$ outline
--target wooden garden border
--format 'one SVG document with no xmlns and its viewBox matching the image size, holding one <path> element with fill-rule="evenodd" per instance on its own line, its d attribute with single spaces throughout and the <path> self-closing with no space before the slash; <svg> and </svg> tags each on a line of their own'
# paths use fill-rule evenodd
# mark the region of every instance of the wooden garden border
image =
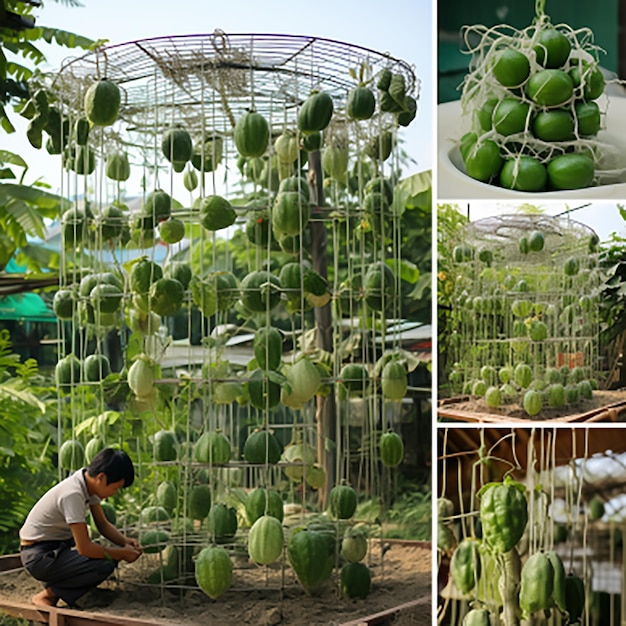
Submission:
<svg viewBox="0 0 626 626">
<path fill-rule="evenodd" d="M 162 626 L 161 622 L 154 622 L 116 615 L 101 613 L 97 613 L 58 607 L 41 607 L 30 604 L 18 602 L 12 602 L 0 597 L 0 610 L 14 617 L 30 620 L 31 622 L 49 624 L 49 626 Z M 370 615 L 341 623 L 339 626 L 372 626 L 389 623 L 389 619 L 418 606 L 430 604 L 432 601 L 431 594 L 413 601 Z M 15 573 L 23 568 L 19 554 L 0 556 L 0 575 Z M 428 549 L 432 549 L 432 542 L 428 541 L 405 540 L 399 539 L 379 539 L 383 543 L 388 543 Z"/>
<path fill-rule="evenodd" d="M 513 422 L 527 425 L 531 422 L 539 422 L 543 424 L 551 424 L 557 422 L 571 423 L 586 422 L 615 422 L 620 421 L 620 416 L 626 412 L 626 399 L 603 407 L 599 407 L 585 413 L 574 414 L 543 420 L 477 412 L 455 409 L 454 405 L 467 399 L 463 398 L 450 398 L 440 401 L 437 411 L 438 418 L 442 418 L 465 422 L 504 423 L 509 423 Z"/>
</svg>

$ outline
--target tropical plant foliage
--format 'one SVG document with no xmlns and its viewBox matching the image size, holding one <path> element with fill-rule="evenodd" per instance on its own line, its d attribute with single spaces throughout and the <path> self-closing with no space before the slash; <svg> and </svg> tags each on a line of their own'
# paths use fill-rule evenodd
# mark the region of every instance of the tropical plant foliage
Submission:
<svg viewBox="0 0 626 626">
<path fill-rule="evenodd" d="M 54 477 L 49 464 L 48 447 L 53 438 L 54 430 L 51 426 L 55 403 L 51 402 L 51 410 L 45 401 L 46 391 L 42 386 L 37 364 L 32 358 L 20 363 L 20 357 L 12 352 L 9 332 L 4 330 L 0 332 L 0 552 L 6 551 L 9 546 L 16 546 L 17 532 L 32 505 L 45 489 L 51 485 Z"/>
<path fill-rule="evenodd" d="M 31 5 L 13 0 L 5 0 L 0 7 L 0 126 L 6 134 L 16 132 L 15 115 L 27 115 L 27 104 L 32 93 L 43 84 L 43 77 L 39 69 L 46 59 L 40 47 L 44 43 L 89 50 L 102 43 L 66 31 L 40 26 L 26 27 L 35 22 Z M 40 180 L 26 185 L 26 177 L 29 166 L 23 157 L 10 151 L 0 150 L 0 196 L 0 271 L 17 250 L 21 250 L 20 262 L 30 269 L 38 270 L 44 267 L 55 267 L 56 254 L 46 254 L 27 247 L 27 237 L 42 237 L 44 229 L 44 220 L 57 218 L 65 207 L 65 200 L 44 190 L 45 185 Z"/>
</svg>

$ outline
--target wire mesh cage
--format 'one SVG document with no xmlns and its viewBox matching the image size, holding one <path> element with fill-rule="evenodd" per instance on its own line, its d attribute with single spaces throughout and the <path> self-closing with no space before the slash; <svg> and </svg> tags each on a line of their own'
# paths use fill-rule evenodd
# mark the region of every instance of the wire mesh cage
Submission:
<svg viewBox="0 0 626 626">
<path fill-rule="evenodd" d="M 285 537 L 275 529 L 274 556 L 284 567 L 236 588 L 283 589 L 287 564 L 283 546 L 295 525 L 318 524 L 317 531 L 339 537 L 364 521 L 359 540 L 378 535 L 391 492 L 403 442 L 393 441 L 394 457 L 389 464 L 378 443 L 389 427 L 399 428 L 409 372 L 416 365 L 401 348 L 399 331 L 387 331 L 388 321 L 401 317 L 400 262 L 400 214 L 391 203 L 401 167 L 401 141 L 407 108 L 415 115 L 420 86 L 408 64 L 365 48 L 319 38 L 284 35 L 226 34 L 217 31 L 211 35 L 155 38 L 103 48 L 65 63 L 50 85 L 61 128 L 49 151 L 59 155 L 68 208 L 61 221 L 61 285 L 55 301 L 65 352 L 57 367 L 60 439 L 66 448 L 60 457 L 64 472 L 78 466 L 104 445 L 117 444 L 129 450 L 140 466 L 140 496 L 121 500 L 124 526 L 141 534 L 160 559 L 148 582 L 183 586 L 194 583 L 191 554 L 203 548 L 225 550 L 236 568 L 247 569 L 253 524 L 261 517 L 285 518 Z M 406 107 L 389 111 L 381 104 L 386 89 L 370 90 L 376 106 L 367 119 L 349 115 L 350 90 L 379 79 L 382 73 L 400 85 Z M 114 84 L 120 92 L 119 111 L 110 123 L 91 123 L 80 131 L 91 88 L 100 81 Z M 300 130 L 298 117 L 312 92 L 328 94 L 333 114 L 314 148 L 303 145 L 317 132 Z M 237 122 L 251 111 L 265 118 L 268 134 L 264 148 L 252 157 L 237 144 Z M 378 513 L 356 520 L 356 492 L 377 502 Z M 183 161 L 173 157 L 179 130 L 190 150 Z M 327 554 L 317 571 L 329 574 L 338 563 L 334 539 L 330 570 Z M 333 514 L 316 520 L 328 505 Z M 277 142 L 289 143 L 288 158 Z"/>
<path fill-rule="evenodd" d="M 600 362 L 599 347 L 598 288 L 604 278 L 597 264 L 597 237 L 590 227 L 568 219 L 533 215 L 506 215 L 478 220 L 465 227 L 450 247 L 455 277 L 451 329 L 448 341 L 450 370 L 449 379 L 454 393 L 473 395 L 481 409 L 497 411 L 508 405 L 522 414 L 534 416 L 543 408 L 572 411 L 597 388 L 597 373 Z"/>
</svg>

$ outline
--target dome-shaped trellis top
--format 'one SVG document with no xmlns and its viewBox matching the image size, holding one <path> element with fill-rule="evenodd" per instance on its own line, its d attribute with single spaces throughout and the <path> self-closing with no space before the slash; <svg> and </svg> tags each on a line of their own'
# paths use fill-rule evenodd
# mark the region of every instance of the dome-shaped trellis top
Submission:
<svg viewBox="0 0 626 626">
<path fill-rule="evenodd" d="M 66 61 L 54 81 L 55 90 L 71 112 L 81 110 L 85 91 L 94 81 L 105 77 L 118 85 L 123 95 L 118 118 L 126 130 L 150 133 L 160 132 L 174 122 L 184 125 L 188 131 L 230 135 L 239 117 L 252 108 L 267 118 L 274 132 L 295 120 L 299 107 L 313 89 L 327 92 L 342 111 L 349 90 L 359 83 L 359 73 L 372 81 L 370 86 L 374 91 L 377 76 L 384 68 L 403 77 L 407 95 L 419 99 L 419 82 L 409 64 L 387 54 L 338 41 L 309 36 L 269 34 L 228 34 L 217 31 L 211 34 L 160 37 L 129 42 L 100 48 L 81 57 Z M 380 125 L 392 122 L 391 113 L 374 115 L 370 123 Z"/>
<path fill-rule="evenodd" d="M 534 214 L 510 214 L 489 217 L 474 221 L 467 225 L 460 234 L 459 240 L 468 245 L 473 246 L 476 250 L 489 249 L 493 251 L 499 249 L 509 261 L 523 260 L 525 264 L 544 263 L 546 255 L 553 259 L 574 254 L 587 255 L 599 240 L 593 229 L 586 225 L 566 217 L 557 217 Z M 524 251 L 524 243 L 534 233 L 541 233 L 543 240 L 541 250 L 535 250 L 533 254 L 528 254 L 528 250 Z"/>
</svg>

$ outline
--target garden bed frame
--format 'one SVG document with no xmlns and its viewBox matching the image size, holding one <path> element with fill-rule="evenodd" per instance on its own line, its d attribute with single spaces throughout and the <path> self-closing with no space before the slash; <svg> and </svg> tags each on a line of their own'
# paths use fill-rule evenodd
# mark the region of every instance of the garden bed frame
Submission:
<svg viewBox="0 0 626 626">
<path fill-rule="evenodd" d="M 557 422 L 575 423 L 582 422 L 618 422 L 626 419 L 626 399 L 601 407 L 596 408 L 584 413 L 580 413 L 541 420 L 534 418 L 523 418 L 492 413 L 482 413 L 457 409 L 455 405 L 468 400 L 468 396 L 463 397 L 447 398 L 440 401 L 437 411 L 438 419 L 444 419 L 465 422 L 478 422 L 499 424 L 512 423 L 527 424 L 532 421 L 550 424 Z"/>
<path fill-rule="evenodd" d="M 14 617 L 26 619 L 34 624 L 41 623 L 51 626 L 162 626 L 162 622 L 155 622 L 105 613 L 97 613 L 61 607 L 40 607 L 29 603 L 15 602 L 0 598 L 0 610 Z M 380 612 L 342 623 L 338 626 L 382 626 L 393 623 L 397 616 L 418 606 L 430 604 L 433 598 L 429 595 Z M 0 556 L 0 575 L 9 575 L 17 572 L 23 568 L 19 554 Z M 425 541 L 401 540 L 387 539 L 384 543 L 390 543 L 427 548 L 432 548 L 432 543 Z"/>
</svg>

